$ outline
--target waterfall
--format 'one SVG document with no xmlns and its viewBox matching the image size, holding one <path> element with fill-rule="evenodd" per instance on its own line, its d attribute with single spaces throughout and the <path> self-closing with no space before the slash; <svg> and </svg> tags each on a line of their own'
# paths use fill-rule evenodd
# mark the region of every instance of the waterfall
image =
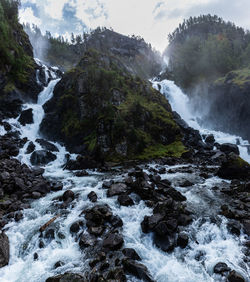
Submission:
<svg viewBox="0 0 250 282">
<path fill-rule="evenodd" d="M 193 115 L 190 109 L 190 102 L 188 96 L 184 94 L 180 88 L 176 86 L 174 82 L 169 80 L 164 80 L 160 81 L 154 80 L 152 82 L 154 88 L 158 90 L 167 98 L 170 103 L 173 110 L 177 112 L 186 123 L 193 128 L 199 130 L 201 135 L 206 135 L 213 134 L 216 140 L 219 144 L 226 143 L 238 144 L 240 155 L 242 158 L 250 163 L 250 156 L 248 152 L 250 145 L 248 141 L 244 140 L 239 136 L 233 135 L 219 131 L 212 130 L 204 128 L 198 123 L 198 117 Z"/>
<path fill-rule="evenodd" d="M 193 223 L 182 230 L 192 238 L 187 248 L 183 249 L 177 248 L 171 254 L 163 252 L 153 244 L 152 235 L 143 233 L 140 225 L 145 215 L 153 214 L 152 208 L 147 207 L 143 200 L 132 194 L 135 205 L 130 207 L 119 206 L 116 197 L 108 198 L 105 191 L 102 187 L 103 179 L 111 179 L 118 181 L 128 173 L 112 175 L 88 170 L 89 175 L 84 177 L 76 177 L 73 173 L 61 168 L 65 161 L 66 149 L 58 143 L 53 143 L 60 150 L 56 153 L 57 159 L 46 166 L 44 175 L 51 179 L 63 181 L 64 191 L 52 192 L 38 200 L 33 201 L 30 208 L 23 211 L 24 218 L 18 222 L 11 222 L 5 227 L 10 243 L 10 264 L 0 269 L 0 282 L 44 282 L 48 277 L 67 272 L 86 272 L 88 261 L 70 232 L 70 225 L 79 219 L 79 215 L 85 208 L 93 206 L 86 195 L 93 190 L 97 195 L 99 204 L 108 204 L 111 208 L 113 213 L 121 218 L 123 222 L 123 235 L 126 247 L 134 248 L 142 259 L 142 263 L 146 265 L 153 278 L 158 282 L 169 282 L 226 281 L 220 276 L 213 273 L 213 266 L 220 261 L 224 262 L 247 278 L 249 274 L 249 266 L 243 261 L 242 248 L 245 239 L 243 234 L 237 238 L 227 231 L 227 219 L 222 216 L 218 216 L 218 210 L 212 208 L 223 203 L 224 199 L 215 194 L 212 189 L 215 186 L 219 186 L 225 181 L 217 177 L 213 177 L 199 182 L 191 188 L 180 188 L 179 181 L 186 179 L 199 178 L 199 172 L 193 174 L 177 171 L 182 168 L 193 167 L 188 165 L 164 166 L 168 170 L 177 170 L 176 172 L 161 174 L 162 179 L 167 179 L 171 181 L 173 186 L 187 197 L 187 205 L 194 213 L 195 217 Z M 43 104 L 53 96 L 53 90 L 60 79 L 53 79 L 39 95 L 37 104 L 25 104 L 23 109 L 32 108 L 33 112 L 34 124 L 23 126 L 15 119 L 8 120 L 12 127 L 20 131 L 22 137 L 26 137 L 35 144 L 37 150 L 41 146 L 35 141 L 39 136 L 39 126 L 44 116 Z M 172 81 L 153 82 L 155 88 L 161 85 L 161 91 L 169 100 L 174 110 L 178 111 L 189 124 L 200 129 L 199 125 L 192 119 L 192 115 L 188 110 L 188 99 Z M 55 240 L 45 240 L 43 249 L 39 247 L 39 228 L 58 213 L 57 199 L 67 189 L 72 190 L 77 196 L 72 205 L 54 222 Z M 30 166 L 30 155 L 25 153 L 27 147 L 27 143 L 16 158 Z M 213 132 L 218 140 L 223 142 L 227 135 Z M 145 172 L 150 173 L 149 168 L 155 168 L 156 164 L 149 164 Z M 54 264 L 59 261 L 64 262 L 61 266 L 55 269 Z M 4 128 L 0 127 L 0 134 L 5 134 Z M 217 217 L 217 222 L 212 221 L 209 217 Z M 34 253 L 38 254 L 38 259 L 34 260 Z M 128 281 L 140 281 L 130 277 Z M 231 136 L 228 141 L 235 138 Z"/>
</svg>

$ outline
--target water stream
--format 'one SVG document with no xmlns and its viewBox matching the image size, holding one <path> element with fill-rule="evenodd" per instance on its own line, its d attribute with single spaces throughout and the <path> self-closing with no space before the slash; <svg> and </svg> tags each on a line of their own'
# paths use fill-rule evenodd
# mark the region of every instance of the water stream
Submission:
<svg viewBox="0 0 250 282">
<path fill-rule="evenodd" d="M 152 215 L 152 209 L 148 208 L 137 196 L 132 195 L 136 204 L 131 207 L 119 207 L 116 197 L 107 198 L 106 191 L 102 189 L 103 179 L 111 179 L 119 180 L 123 175 L 112 174 L 104 174 L 89 170 L 89 176 L 77 177 L 71 172 L 62 169 L 65 159 L 66 149 L 59 144 L 53 142 L 58 148 L 57 159 L 46 166 L 44 175 L 50 178 L 62 181 L 64 185 L 64 190 L 71 189 L 77 196 L 70 208 L 53 223 L 53 227 L 56 231 L 54 240 L 45 240 L 45 248 L 39 248 L 39 228 L 57 213 L 57 197 L 62 195 L 62 191 L 50 193 L 43 198 L 32 202 L 31 209 L 23 210 L 24 218 L 19 222 L 10 222 L 5 228 L 10 241 L 10 262 L 8 266 L 0 269 L 0 282 L 44 282 L 48 277 L 69 271 L 84 272 L 88 261 L 83 258 L 85 254 L 80 251 L 78 244 L 71 235 L 69 229 L 72 223 L 78 220 L 83 209 L 92 205 L 87 196 L 89 192 L 95 191 L 98 197 L 98 203 L 107 203 L 112 209 L 113 213 L 119 215 L 123 221 L 123 234 L 126 247 L 134 248 L 142 258 L 142 263 L 147 266 L 149 271 L 154 279 L 159 282 L 182 282 L 225 281 L 219 276 L 213 273 L 213 267 L 218 262 L 226 262 L 228 266 L 242 274 L 248 282 L 249 268 L 243 260 L 243 255 L 241 250 L 244 236 L 236 237 L 228 233 L 226 226 L 227 221 L 224 217 L 216 215 L 218 211 L 213 207 L 220 205 L 224 201 L 212 190 L 213 186 L 222 184 L 223 180 L 216 177 L 203 180 L 191 187 L 183 188 L 179 187 L 178 181 L 199 175 L 178 172 L 174 173 L 165 173 L 162 178 L 171 180 L 174 187 L 187 197 L 187 207 L 194 211 L 195 219 L 192 224 L 184 229 L 191 239 L 186 249 L 177 248 L 170 254 L 164 252 L 154 246 L 151 235 L 142 233 L 140 225 L 145 215 Z M 33 108 L 34 124 L 21 126 L 16 119 L 7 120 L 15 129 L 20 131 L 22 137 L 26 137 L 34 143 L 37 149 L 41 149 L 40 145 L 35 141 L 39 136 L 39 126 L 43 118 L 44 113 L 42 105 L 52 97 L 54 88 L 59 79 L 53 79 L 39 95 L 37 104 L 24 104 L 24 109 Z M 186 109 L 187 98 L 171 81 L 163 81 L 161 90 L 169 99 L 173 109 L 180 113 L 184 119 L 196 128 L 204 132 L 192 119 L 191 115 Z M 29 160 L 30 155 L 25 154 L 27 143 L 17 157 L 22 162 L 31 165 Z M 232 142 L 234 138 L 219 132 L 215 137 L 222 142 L 226 140 Z M 65 264 L 55 270 L 54 266 L 57 261 L 61 261 Z M 167 170 L 185 167 L 184 165 L 170 167 L 166 165 Z M 215 223 L 209 219 L 214 216 L 218 217 Z M 6 134 L 4 129 L 0 127 L 0 135 Z M 128 281 L 140 281 L 134 278 L 129 277 Z M 34 253 L 38 253 L 38 260 L 34 260 Z M 242 148 L 240 153 L 245 154 Z M 154 167 L 155 163 L 149 166 Z"/>
</svg>

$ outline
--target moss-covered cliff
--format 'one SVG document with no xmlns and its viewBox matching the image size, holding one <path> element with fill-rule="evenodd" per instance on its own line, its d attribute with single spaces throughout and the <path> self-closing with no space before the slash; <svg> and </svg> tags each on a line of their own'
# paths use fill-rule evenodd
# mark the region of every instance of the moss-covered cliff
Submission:
<svg viewBox="0 0 250 282">
<path fill-rule="evenodd" d="M 218 79 L 212 84 L 208 91 L 207 101 L 209 101 L 209 110 L 207 114 L 204 119 L 204 123 L 211 124 L 214 128 L 218 130 L 222 130 L 234 134 L 239 135 L 246 139 L 250 140 L 250 114 L 249 110 L 250 106 L 250 68 L 245 68 L 229 72 L 226 76 L 225 76 Z"/>
<path fill-rule="evenodd" d="M 41 127 L 42 133 L 48 138 L 64 142 L 69 149 L 73 151 L 91 155 L 96 159 L 115 161 L 126 159 L 147 159 L 153 157 L 168 155 L 181 155 L 185 150 L 181 140 L 181 131 L 173 119 L 170 105 L 162 95 L 151 87 L 149 83 L 131 75 L 122 62 L 112 55 L 104 54 L 94 50 L 89 50 L 84 56 L 77 67 L 66 73 L 55 89 L 54 96 L 45 106 L 46 115 Z"/>
<path fill-rule="evenodd" d="M 36 94 L 40 89 L 36 83 L 35 71 L 36 65 L 33 59 L 33 50 L 28 37 L 19 23 L 18 20 L 18 1 L 10 0 L 1 0 L 0 3 L 0 100 L 6 99 L 8 100 L 12 97 L 13 99 L 18 98 L 35 100 Z"/>
</svg>

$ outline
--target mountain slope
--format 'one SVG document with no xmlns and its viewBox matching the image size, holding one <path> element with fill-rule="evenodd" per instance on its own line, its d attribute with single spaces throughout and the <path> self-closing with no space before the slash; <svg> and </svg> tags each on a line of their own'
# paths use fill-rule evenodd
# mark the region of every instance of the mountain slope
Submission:
<svg viewBox="0 0 250 282">
<path fill-rule="evenodd" d="M 123 63 L 114 56 L 101 53 L 95 50 L 91 50 L 86 53 L 76 68 L 65 74 L 54 90 L 54 96 L 45 106 L 46 115 L 41 126 L 41 132 L 50 139 L 64 142 L 67 148 L 74 152 L 91 155 L 96 159 L 114 160 L 147 158 L 171 154 L 181 155 L 185 149 L 181 141 L 181 133 L 180 129 L 173 119 L 171 108 L 166 99 L 157 91 L 153 89 L 149 83 L 131 75 L 127 70 Z"/>
</svg>

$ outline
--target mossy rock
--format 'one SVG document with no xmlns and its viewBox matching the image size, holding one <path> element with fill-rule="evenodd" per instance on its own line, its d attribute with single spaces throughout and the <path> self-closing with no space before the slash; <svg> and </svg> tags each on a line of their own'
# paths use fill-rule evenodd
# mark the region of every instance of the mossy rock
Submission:
<svg viewBox="0 0 250 282">
<path fill-rule="evenodd" d="M 45 106 L 46 115 L 41 128 L 44 135 L 51 139 L 56 139 L 65 143 L 67 148 L 73 152 L 82 147 L 81 153 L 91 155 L 102 160 L 116 162 L 127 160 L 146 159 L 164 156 L 179 156 L 186 150 L 181 141 L 183 134 L 173 118 L 171 107 L 165 97 L 153 88 L 150 83 L 130 74 L 126 69 L 121 61 L 109 54 L 104 54 L 94 50 L 88 50 L 77 66 L 65 75 L 55 88 L 54 96 Z"/>
</svg>

